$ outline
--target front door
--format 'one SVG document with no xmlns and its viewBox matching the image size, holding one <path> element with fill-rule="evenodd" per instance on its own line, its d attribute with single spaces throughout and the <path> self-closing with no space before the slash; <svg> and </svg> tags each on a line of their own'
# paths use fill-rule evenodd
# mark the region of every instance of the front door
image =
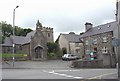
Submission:
<svg viewBox="0 0 120 81">
<path fill-rule="evenodd" d="M 39 46 L 35 48 L 35 58 L 41 58 L 42 54 L 42 48 Z"/>
</svg>

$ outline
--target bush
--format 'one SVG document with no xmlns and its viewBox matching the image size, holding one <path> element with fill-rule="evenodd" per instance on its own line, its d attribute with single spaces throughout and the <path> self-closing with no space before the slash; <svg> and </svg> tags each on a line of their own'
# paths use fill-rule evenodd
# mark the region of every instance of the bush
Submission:
<svg viewBox="0 0 120 81">
<path fill-rule="evenodd" d="M 0 54 L 0 57 L 3 58 L 9 58 L 13 57 L 13 54 Z M 28 55 L 26 54 L 14 54 L 14 57 L 26 57 Z"/>
<path fill-rule="evenodd" d="M 56 55 L 55 53 L 48 53 L 48 57 L 52 57 Z"/>
</svg>

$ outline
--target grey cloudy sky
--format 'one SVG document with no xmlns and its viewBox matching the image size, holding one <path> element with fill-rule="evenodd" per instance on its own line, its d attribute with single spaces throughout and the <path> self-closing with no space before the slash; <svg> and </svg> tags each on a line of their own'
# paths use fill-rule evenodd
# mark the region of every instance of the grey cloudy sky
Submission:
<svg viewBox="0 0 120 81">
<path fill-rule="evenodd" d="M 8 21 L 6 22 L 12 24 L 13 10 L 16 6 L 17 5 L 19 5 L 19 7 L 20 8 L 16 9 L 16 16 L 15 25 L 19 26 L 20 27 L 28 27 L 32 29 L 35 29 L 35 25 L 38 19 L 39 19 L 43 26 L 51 27 L 54 28 L 54 37 L 55 41 L 56 39 L 60 33 L 67 33 L 71 31 L 76 33 L 77 34 L 81 33 L 79 32 L 84 32 L 84 26 L 85 22 L 89 22 L 93 23 L 93 26 L 95 26 L 109 22 L 114 21 L 115 19 L 116 1 L 117 0 L 1 0 L 0 7 L 0 21 Z"/>
</svg>

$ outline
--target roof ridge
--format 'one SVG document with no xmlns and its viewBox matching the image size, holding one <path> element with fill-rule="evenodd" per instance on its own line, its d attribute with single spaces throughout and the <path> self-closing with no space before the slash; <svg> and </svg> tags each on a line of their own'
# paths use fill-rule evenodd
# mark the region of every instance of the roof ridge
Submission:
<svg viewBox="0 0 120 81">
<path fill-rule="evenodd" d="M 111 21 L 113 22 L 109 22 L 104 24 L 98 25 L 92 28 L 101 27 L 99 26 L 103 27 L 102 26 L 114 23 L 116 23 L 116 21 Z"/>
<path fill-rule="evenodd" d="M 69 34 L 59 33 L 62 35 L 78 35 L 79 37 L 79 34 Z"/>
</svg>

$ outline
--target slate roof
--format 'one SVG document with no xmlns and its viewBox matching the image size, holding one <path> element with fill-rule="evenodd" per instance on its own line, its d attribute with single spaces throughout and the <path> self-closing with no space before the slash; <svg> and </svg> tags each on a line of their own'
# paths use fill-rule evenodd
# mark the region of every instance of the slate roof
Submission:
<svg viewBox="0 0 120 81">
<path fill-rule="evenodd" d="M 11 39 L 9 38 L 11 37 L 6 37 L 4 41 L 5 41 L 5 43 L 1 45 L 4 46 L 12 46 L 12 44 L 13 44 Z"/>
<path fill-rule="evenodd" d="M 33 31 L 29 33 L 25 36 L 14 36 L 14 43 L 17 44 L 21 44 L 22 45 L 23 44 L 30 43 L 31 39 L 31 37 L 33 37 L 36 31 Z M 13 36 L 9 36 L 11 37 L 6 37 L 4 42 L 5 43 L 1 45 L 5 46 L 12 46 L 13 42 Z"/>
<path fill-rule="evenodd" d="M 81 38 L 94 35 L 107 32 L 113 31 L 117 26 L 117 22 L 115 21 L 113 22 L 112 22 L 105 24 L 94 27 L 90 29 L 80 36 L 80 38 Z"/>
<path fill-rule="evenodd" d="M 26 35 L 24 43 L 29 43 L 31 41 L 31 37 L 33 37 L 36 32 L 36 31 L 36 30 L 29 33 Z"/>
<path fill-rule="evenodd" d="M 63 36 L 64 36 L 67 41 L 72 42 L 80 42 L 79 37 L 80 39 L 80 35 L 72 34 L 59 34 Z"/>
</svg>

